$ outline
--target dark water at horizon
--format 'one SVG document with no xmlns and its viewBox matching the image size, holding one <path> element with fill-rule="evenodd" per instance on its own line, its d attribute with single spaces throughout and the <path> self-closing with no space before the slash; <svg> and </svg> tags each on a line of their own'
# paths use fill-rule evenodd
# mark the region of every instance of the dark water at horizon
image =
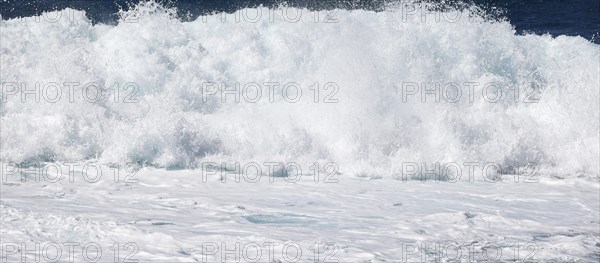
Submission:
<svg viewBox="0 0 600 263">
<path fill-rule="evenodd" d="M 463 2 L 474 3 L 488 10 L 495 9 L 500 11 L 515 27 L 519 33 L 528 32 L 541 34 L 581 36 L 600 44 L 599 36 L 600 29 L 600 0 L 527 0 L 523 1 L 515 0 L 468 0 Z M 158 1 L 177 8 L 179 13 L 187 17 L 194 18 L 200 15 L 216 12 L 232 12 L 241 8 L 260 6 L 276 6 L 284 2 L 291 6 L 304 7 L 317 10 L 338 8 L 349 9 L 355 9 L 382 10 L 388 0 L 290 0 L 286 1 L 278 0 L 181 0 L 171 0 L 169 1 Z M 0 13 L 3 19 L 38 15 L 43 12 L 63 9 L 68 7 L 85 11 L 93 22 L 114 23 L 117 19 L 117 12 L 122 9 L 126 10 L 133 4 L 141 0 L 101 0 L 97 1 L 81 0 L 0 0 Z M 460 1 L 445 1 L 449 2 L 458 2 Z"/>
</svg>

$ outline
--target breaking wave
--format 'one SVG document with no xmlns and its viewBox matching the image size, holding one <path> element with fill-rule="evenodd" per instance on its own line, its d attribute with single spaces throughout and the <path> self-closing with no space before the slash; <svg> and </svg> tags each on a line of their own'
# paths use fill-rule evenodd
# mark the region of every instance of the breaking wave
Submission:
<svg viewBox="0 0 600 263">
<path fill-rule="evenodd" d="M 67 9 L 34 17 L 3 20 L 0 26 L 2 95 L 1 116 L 1 159 L 6 162 L 65 161 L 95 160 L 107 163 L 132 162 L 159 167 L 193 168 L 206 161 L 247 162 L 336 162 L 342 173 L 372 176 L 396 175 L 402 162 L 433 163 L 496 162 L 506 166 L 535 163 L 549 173 L 568 175 L 599 175 L 599 125 L 600 47 L 581 37 L 534 35 L 517 35 L 509 21 L 489 19 L 476 8 L 446 9 L 417 14 L 424 4 L 397 5 L 380 12 L 357 10 L 312 11 L 294 8 L 248 8 L 229 14 L 213 14 L 185 22 L 177 18 L 175 10 L 147 1 L 122 14 L 117 25 L 92 24 L 82 11 Z M 91 96 L 99 91 L 106 96 Z"/>
</svg>

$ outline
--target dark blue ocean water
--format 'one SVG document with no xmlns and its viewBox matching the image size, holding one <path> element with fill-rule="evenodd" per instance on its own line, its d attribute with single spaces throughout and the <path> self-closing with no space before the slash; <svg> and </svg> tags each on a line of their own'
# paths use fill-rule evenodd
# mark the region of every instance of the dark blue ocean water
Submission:
<svg viewBox="0 0 600 263">
<path fill-rule="evenodd" d="M 549 33 L 553 35 L 579 35 L 600 44 L 598 35 L 600 31 L 600 0 L 465 0 L 489 9 L 501 9 L 504 17 L 508 18 L 520 33 L 529 32 L 540 34 Z M 114 23 L 117 18 L 116 12 L 121 9 L 127 9 L 130 4 L 140 0 L 18 0 L 0 0 L 0 11 L 3 19 L 35 15 L 45 11 L 61 9 L 68 7 L 85 10 L 92 21 L 106 23 Z M 186 17 L 193 18 L 199 15 L 218 11 L 231 12 L 244 7 L 252 7 L 260 5 L 271 6 L 279 5 L 283 0 L 169 0 L 167 5 L 177 7 L 179 12 Z M 333 8 L 381 10 L 388 0 L 288 0 L 284 2 L 292 6 L 305 7 L 312 9 L 329 9 Z"/>
</svg>

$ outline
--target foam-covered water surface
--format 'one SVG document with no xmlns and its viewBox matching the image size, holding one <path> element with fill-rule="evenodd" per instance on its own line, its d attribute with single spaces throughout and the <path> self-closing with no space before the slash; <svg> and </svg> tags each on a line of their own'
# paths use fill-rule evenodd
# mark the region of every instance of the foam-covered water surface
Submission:
<svg viewBox="0 0 600 263">
<path fill-rule="evenodd" d="M 101 262 L 112 262 L 115 250 L 108 247 L 115 244 L 134 243 L 138 249 L 121 250 L 119 262 L 130 253 L 141 262 L 233 262 L 236 253 L 241 262 L 252 262 L 253 256 L 242 257 L 242 252 L 223 253 L 225 248 L 234 251 L 235 245 L 260 244 L 263 262 L 268 258 L 266 243 L 279 244 L 274 247 L 273 261 L 294 262 L 295 251 L 282 252 L 285 243 L 297 245 L 303 252 L 298 262 L 315 262 L 315 251 L 320 256 L 318 262 L 424 262 L 421 257 L 427 254 L 429 260 L 485 262 L 484 253 L 503 262 L 533 260 L 537 262 L 594 262 L 598 257 L 600 204 L 598 198 L 599 184 L 580 179 L 548 179 L 536 184 L 505 181 L 496 183 L 444 183 L 389 180 L 371 180 L 349 177 L 333 185 L 302 180 L 294 184 L 277 177 L 271 182 L 265 178 L 256 183 L 227 181 L 212 177 L 203 182 L 202 171 L 168 171 L 151 168 L 142 169 L 134 175 L 138 183 L 115 183 L 108 167 L 103 167 L 103 178 L 91 184 L 78 175 L 70 182 L 65 173 L 58 183 L 36 182 L 32 179 L 22 183 L 19 176 L 10 176 L 8 181 L 16 184 L 2 186 L 2 240 L 45 243 L 54 242 L 64 248 L 64 242 L 80 243 L 73 255 L 76 260 L 82 258 L 80 246 L 92 242 L 99 245 L 103 253 Z M 9 259 L 20 259 L 20 253 L 6 253 Z M 436 244 L 444 245 L 445 250 L 436 249 Z M 315 250 L 314 243 L 321 245 L 321 250 Z M 25 257 L 33 261 L 34 252 Z M 57 174 L 51 171 L 49 177 L 56 178 Z M 331 249 L 324 249 L 326 244 L 332 244 Z M 413 245 L 419 246 L 418 252 L 413 250 Z M 500 255 L 493 251 L 501 247 Z M 215 244 L 218 251 L 208 247 Z M 332 255 L 329 261 L 323 259 Z"/>
</svg>

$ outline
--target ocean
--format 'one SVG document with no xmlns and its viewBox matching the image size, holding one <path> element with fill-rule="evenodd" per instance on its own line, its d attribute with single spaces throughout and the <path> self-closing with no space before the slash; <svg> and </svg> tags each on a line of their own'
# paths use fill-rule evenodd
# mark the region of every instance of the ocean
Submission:
<svg viewBox="0 0 600 263">
<path fill-rule="evenodd" d="M 599 41 L 597 36 L 600 31 L 600 2 L 593 0 L 530 0 L 526 1 L 510 0 L 503 1 L 483 0 L 472 0 L 468 1 L 444 1 L 450 3 L 454 2 L 463 3 L 467 2 L 481 6 L 489 10 L 500 10 L 499 16 L 507 18 L 515 27 L 519 33 L 528 32 L 539 34 L 582 36 L 595 42 Z M 289 1 L 273 0 L 238 0 L 206 1 L 179 0 L 175 1 L 161 1 L 167 6 L 177 7 L 179 15 L 185 18 L 194 18 L 198 16 L 215 12 L 233 12 L 242 8 L 262 6 L 271 7 L 278 6 L 284 3 L 290 6 L 306 8 L 313 10 L 334 9 L 334 8 L 353 9 L 384 10 L 386 5 L 395 1 L 375 0 L 371 1 L 361 0 L 293 0 Z M 58 0 L 54 1 L 40 0 L 5 0 L 0 3 L 0 8 L 3 19 L 38 15 L 44 12 L 63 9 L 68 7 L 80 10 L 85 10 L 88 17 L 94 22 L 113 23 L 118 19 L 118 10 L 127 10 L 132 4 L 140 1 L 122 0 L 102 0 L 98 1 L 78 0 Z"/>
<path fill-rule="evenodd" d="M 600 21 L 598 1 L 286 1 L 22 1 L 0 0 L 0 169 L 0 230 L 1 248 L 0 261 L 32 262 L 455 262 L 598 262 L 600 251 Z"/>
</svg>

